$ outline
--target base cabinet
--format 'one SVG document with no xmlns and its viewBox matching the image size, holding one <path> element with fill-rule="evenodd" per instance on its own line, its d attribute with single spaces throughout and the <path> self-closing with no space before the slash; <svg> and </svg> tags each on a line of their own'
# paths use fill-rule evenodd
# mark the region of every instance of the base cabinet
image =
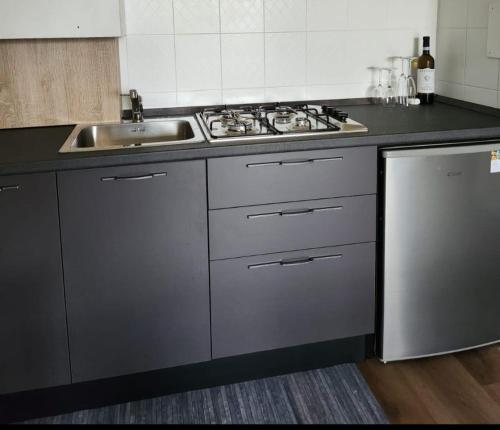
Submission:
<svg viewBox="0 0 500 430">
<path fill-rule="evenodd" d="M 77 382 L 147 371 L 210 360 L 210 326 L 206 189 L 205 161 L 193 161 L 64 172 L 59 174 L 60 203 L 70 346 L 73 382 Z"/>
<path fill-rule="evenodd" d="M 0 356 L 0 394 L 67 384 L 71 382 L 70 377 L 68 347 L 59 233 L 59 222 L 57 204 L 56 175 L 52 173 L 0 177 L 0 341 L 2 346 Z"/>
<path fill-rule="evenodd" d="M 217 261 L 211 261 L 212 322 L 212 337 L 213 357 L 218 358 L 368 334 L 374 332 L 375 268 L 375 243 L 362 244 Z"/>
</svg>

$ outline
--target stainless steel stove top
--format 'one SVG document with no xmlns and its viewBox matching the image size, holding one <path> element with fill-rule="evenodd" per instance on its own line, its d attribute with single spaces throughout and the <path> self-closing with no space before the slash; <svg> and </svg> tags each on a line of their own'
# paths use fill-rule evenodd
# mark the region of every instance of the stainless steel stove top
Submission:
<svg viewBox="0 0 500 430">
<path fill-rule="evenodd" d="M 347 113 L 333 107 L 302 104 L 300 105 L 287 106 L 276 103 L 257 107 L 247 106 L 229 108 L 225 106 L 220 106 L 204 110 L 196 115 L 209 142 L 235 142 L 263 139 L 279 139 L 284 140 L 288 138 L 319 135 L 337 135 L 355 133 L 365 133 L 369 130 L 363 125 L 349 118 Z"/>
</svg>

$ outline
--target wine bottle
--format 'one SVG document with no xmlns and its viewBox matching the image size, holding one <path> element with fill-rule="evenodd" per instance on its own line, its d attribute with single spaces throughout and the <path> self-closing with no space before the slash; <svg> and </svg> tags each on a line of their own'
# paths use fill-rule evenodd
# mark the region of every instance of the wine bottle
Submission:
<svg viewBox="0 0 500 430">
<path fill-rule="evenodd" d="M 426 35 L 423 39 L 423 54 L 418 59 L 417 68 L 418 66 L 417 77 L 417 96 L 420 100 L 420 104 L 425 105 L 432 104 L 434 100 L 435 86 L 435 61 L 433 57 L 430 53 L 430 37 Z"/>
</svg>

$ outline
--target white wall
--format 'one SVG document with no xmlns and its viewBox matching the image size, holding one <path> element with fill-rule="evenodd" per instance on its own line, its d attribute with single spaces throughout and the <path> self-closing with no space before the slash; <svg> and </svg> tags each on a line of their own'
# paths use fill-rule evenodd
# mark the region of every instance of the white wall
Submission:
<svg viewBox="0 0 500 430">
<path fill-rule="evenodd" d="M 439 0 L 438 45 L 436 58 L 437 76 L 437 90 L 439 94 L 472 102 L 495 107 L 500 107 L 500 60 L 487 57 L 488 11 L 489 4 L 495 0 Z"/>
<path fill-rule="evenodd" d="M 419 48 L 416 39 L 429 34 L 434 44 L 437 24 L 437 0 L 123 0 L 124 37 L 120 40 L 122 91 L 127 94 L 129 88 L 137 88 L 143 96 L 145 108 L 158 107 L 303 99 L 367 97 L 375 75 L 370 66 L 391 66 L 390 56 L 416 55 Z"/>
</svg>

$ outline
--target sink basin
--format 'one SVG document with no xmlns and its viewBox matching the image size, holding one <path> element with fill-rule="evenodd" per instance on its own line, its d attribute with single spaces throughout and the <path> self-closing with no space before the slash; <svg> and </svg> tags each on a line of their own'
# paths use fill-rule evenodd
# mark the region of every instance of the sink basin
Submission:
<svg viewBox="0 0 500 430">
<path fill-rule="evenodd" d="M 90 151 L 134 148 L 191 143 L 200 143 L 206 141 L 194 117 L 182 117 L 184 118 L 153 120 L 140 123 L 121 123 L 86 125 L 80 125 L 76 127 L 58 152 Z"/>
</svg>

